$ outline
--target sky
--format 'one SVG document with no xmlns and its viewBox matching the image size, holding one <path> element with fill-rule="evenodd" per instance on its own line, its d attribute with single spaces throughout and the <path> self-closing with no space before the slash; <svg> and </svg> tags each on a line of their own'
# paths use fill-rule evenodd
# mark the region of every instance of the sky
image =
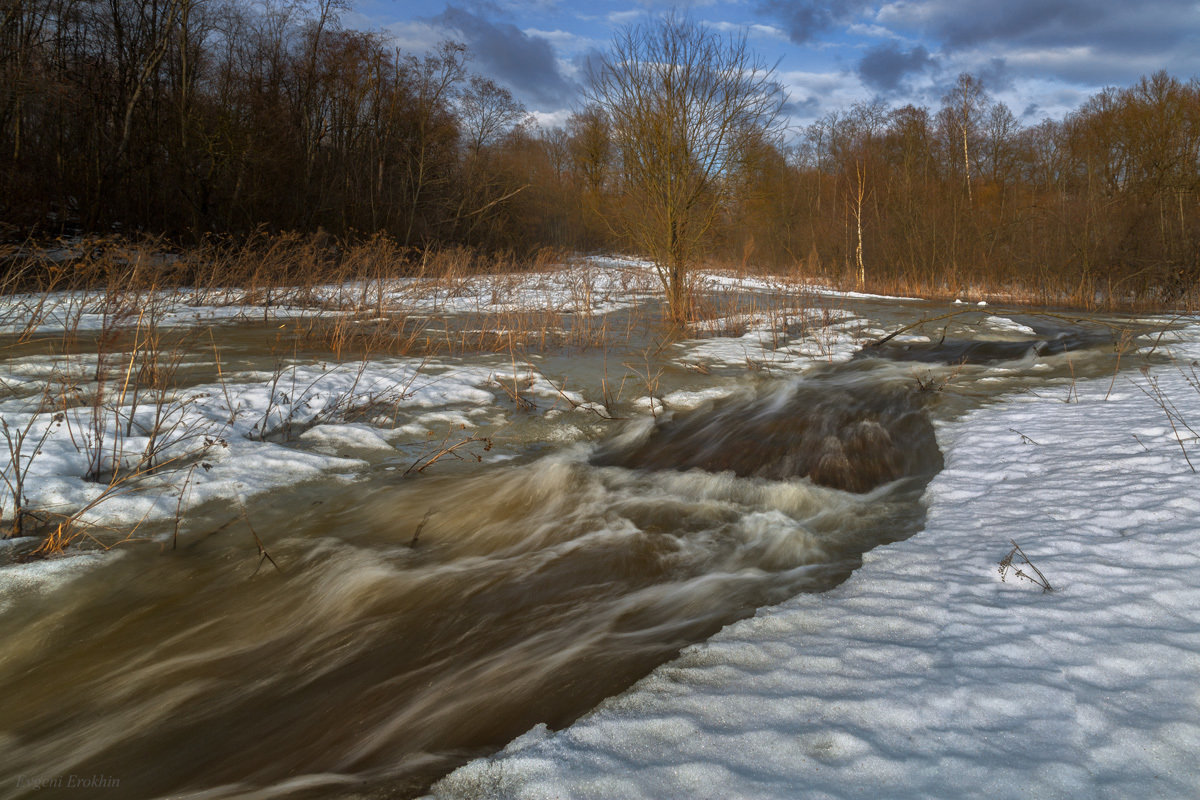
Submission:
<svg viewBox="0 0 1200 800">
<path fill-rule="evenodd" d="M 562 123 L 577 104 L 588 61 L 606 50 L 615 32 L 675 9 L 719 31 L 744 31 L 754 52 L 776 67 L 776 75 L 789 94 L 788 121 L 798 129 L 834 111 L 845 111 L 855 102 L 879 99 L 893 107 L 911 103 L 936 109 L 959 73 L 968 72 L 981 79 L 992 100 L 1005 102 L 1025 125 L 1064 116 L 1106 86 L 1128 87 L 1141 77 L 1163 69 L 1184 80 L 1200 76 L 1200 0 L 896 0 L 887 3 L 870 0 L 700 0 L 694 3 L 653 0 L 352 0 L 353 10 L 342 17 L 349 26 L 386 32 L 404 50 L 419 53 L 448 38 L 465 43 L 473 54 L 471 69 L 510 88 L 544 128 Z"/>
</svg>

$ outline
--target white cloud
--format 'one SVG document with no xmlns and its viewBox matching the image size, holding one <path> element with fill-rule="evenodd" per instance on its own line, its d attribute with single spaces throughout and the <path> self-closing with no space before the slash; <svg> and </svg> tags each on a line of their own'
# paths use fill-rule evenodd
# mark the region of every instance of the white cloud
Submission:
<svg viewBox="0 0 1200 800">
<path fill-rule="evenodd" d="M 644 10 L 630 10 L 628 11 L 613 12 L 604 17 L 608 22 L 614 25 L 623 26 L 646 18 L 647 14 Z"/>
<path fill-rule="evenodd" d="M 565 125 L 572 112 L 570 109 L 559 109 L 554 111 L 546 112 L 536 111 L 530 113 L 538 127 L 547 130 Z"/>
<path fill-rule="evenodd" d="M 851 34 L 870 38 L 887 39 L 911 43 L 911 40 L 882 25 L 872 24 L 855 23 L 847 26 L 847 31 Z"/>
<path fill-rule="evenodd" d="M 547 30 L 530 27 L 522 30 L 529 37 L 537 37 L 547 40 L 561 53 L 571 54 L 584 51 L 593 48 L 602 47 L 607 41 L 577 34 L 559 29 Z"/>
<path fill-rule="evenodd" d="M 791 105 L 790 124 L 796 127 L 801 127 L 815 121 L 830 111 L 844 111 L 856 102 L 870 98 L 871 93 L 856 74 L 843 71 L 819 72 L 794 70 L 778 72 L 777 77 L 789 96 Z"/>
<path fill-rule="evenodd" d="M 776 26 L 758 23 L 746 25 L 725 21 L 706 21 L 705 24 L 712 29 L 722 32 L 730 32 L 739 33 L 745 31 L 749 38 L 768 39 L 778 41 L 789 41 L 787 32 Z"/>
<path fill-rule="evenodd" d="M 453 32 L 441 26 L 422 20 L 404 20 L 385 25 L 382 30 L 385 34 L 390 37 L 395 46 L 409 53 L 420 54 L 433 50 L 437 44 L 451 37 Z"/>
</svg>

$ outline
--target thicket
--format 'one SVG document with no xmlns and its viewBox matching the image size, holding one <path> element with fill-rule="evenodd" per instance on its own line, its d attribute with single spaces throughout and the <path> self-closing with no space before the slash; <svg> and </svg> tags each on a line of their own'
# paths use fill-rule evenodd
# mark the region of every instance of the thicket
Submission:
<svg viewBox="0 0 1200 800">
<path fill-rule="evenodd" d="M 469 52 L 452 42 L 420 56 L 399 51 L 381 34 L 350 29 L 339 22 L 342 0 L 0 0 L 0 225 L 9 239 L 82 231 L 162 234 L 195 242 L 212 233 L 244 237 L 263 231 L 326 232 L 344 240 L 384 234 L 402 248 L 466 246 L 492 252 L 530 253 L 547 246 L 575 250 L 632 246 L 608 223 L 632 212 L 631 173 L 614 144 L 613 122 L 597 107 L 581 107 L 563 128 L 538 129 L 508 90 L 472 72 Z M 1157 72 L 1128 88 L 1105 90 L 1064 119 L 1025 127 L 974 78 L 963 74 L 936 109 L 862 103 L 780 136 L 746 137 L 712 186 L 715 215 L 702 255 L 721 262 L 802 271 L 844 283 L 933 294 L 1007 290 L 1026 300 L 1082 304 L 1194 303 L 1200 268 L 1200 85 Z"/>
</svg>

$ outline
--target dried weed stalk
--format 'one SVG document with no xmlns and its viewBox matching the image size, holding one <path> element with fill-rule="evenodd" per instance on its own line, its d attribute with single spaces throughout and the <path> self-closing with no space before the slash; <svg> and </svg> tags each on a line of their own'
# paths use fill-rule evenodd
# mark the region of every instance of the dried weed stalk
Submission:
<svg viewBox="0 0 1200 800">
<path fill-rule="evenodd" d="M 1014 540 L 1010 540 L 1013 547 L 999 563 L 999 573 L 1003 583 L 1010 572 L 1017 577 L 1027 580 L 1041 587 L 1043 593 L 1049 593 L 1055 591 L 1049 581 L 1037 566 L 1036 567 Z M 1014 565 L 1014 558 L 1019 558 L 1021 563 Z M 1026 572 L 1025 568 L 1029 569 L 1033 574 Z"/>
</svg>

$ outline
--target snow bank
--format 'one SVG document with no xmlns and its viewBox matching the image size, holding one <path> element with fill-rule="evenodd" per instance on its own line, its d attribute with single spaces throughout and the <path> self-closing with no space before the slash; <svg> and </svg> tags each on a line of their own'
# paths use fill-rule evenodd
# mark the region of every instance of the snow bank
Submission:
<svg viewBox="0 0 1200 800">
<path fill-rule="evenodd" d="M 497 313 L 535 311 L 599 315 L 634 306 L 660 292 L 651 264 L 637 259 L 613 257 L 590 257 L 565 267 L 542 272 L 473 275 L 454 279 L 395 278 L 379 283 L 352 282 L 307 288 L 281 287 L 253 295 L 238 288 L 160 290 L 112 296 L 98 289 L 0 296 L 0 334 L 46 335 L 71 330 L 83 332 L 135 327 L 153 321 L 158 327 L 180 327 L 338 315 L 382 306 L 385 311 L 402 310 L 411 313 Z"/>
<path fill-rule="evenodd" d="M 196 386 L 164 397 L 160 411 L 155 410 L 156 397 L 143 396 L 137 406 L 119 401 L 120 382 L 111 381 L 103 403 L 77 406 L 61 412 L 42 412 L 28 399 L 11 397 L 0 402 L 0 411 L 14 441 L 25 435 L 18 464 L 4 439 L 0 447 L 0 519 L 11 520 L 13 511 L 12 483 L 21 475 L 26 508 L 41 514 L 70 516 L 84 510 L 80 522 L 126 530 L 145 521 L 167 519 L 212 500 L 237 500 L 328 475 L 357 473 L 368 466 L 365 456 L 392 447 L 391 438 L 416 430 L 423 433 L 442 426 L 448 412 L 458 424 L 467 424 L 473 411 L 496 404 L 495 395 L 486 388 L 493 374 L 485 368 L 458 368 L 416 359 L 385 359 L 353 364 L 294 364 L 274 373 L 233 374 L 226 383 Z M 111 482 L 114 466 L 124 475 L 139 473 L 136 479 Z M 409 423 L 397 426 L 401 414 Z"/>
<path fill-rule="evenodd" d="M 745 329 L 744 334 L 687 340 L 676 345 L 682 363 L 725 367 L 779 369 L 797 371 L 807 368 L 814 361 L 841 362 L 849 360 L 860 347 L 860 336 L 871 331 L 866 320 L 844 309 L 828 309 L 818 312 L 801 310 L 792 314 L 788 320 L 798 329 L 793 333 L 777 329 L 765 316 L 709 321 L 706 326 L 717 331 L 724 327 Z"/>
<path fill-rule="evenodd" d="M 1193 326 L 1176 350 L 1178 364 L 1117 380 L 1110 396 L 1108 379 L 1078 384 L 1079 403 L 1026 395 L 976 411 L 938 431 L 947 465 L 928 488 L 928 527 L 911 539 L 867 553 L 862 568 L 833 592 L 799 597 L 728 627 L 559 733 L 536 727 L 493 758 L 471 762 L 434 787 L 435 797 L 586 798 L 880 798 L 1189 798 L 1200 796 L 1200 627 L 1200 477 L 1190 469 L 1171 424 L 1184 434 L 1187 453 L 1200 468 L 1200 445 L 1156 402 L 1153 381 L 1193 428 L 1200 422 L 1200 390 L 1191 371 L 1200 355 L 1200 328 Z M 998 568 L 1016 541 L 1055 591 Z M 1034 575 L 1017 555 L 1011 565 Z"/>
</svg>

